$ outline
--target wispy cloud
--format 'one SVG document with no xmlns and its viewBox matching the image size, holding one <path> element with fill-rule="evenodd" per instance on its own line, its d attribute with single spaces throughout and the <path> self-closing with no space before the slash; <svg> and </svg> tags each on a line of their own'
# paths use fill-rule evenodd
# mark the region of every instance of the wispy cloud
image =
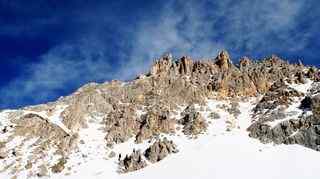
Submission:
<svg viewBox="0 0 320 179">
<path fill-rule="evenodd" d="M 151 60 L 159 56 L 164 53 L 171 52 L 176 56 L 187 55 L 197 58 L 210 57 L 214 57 L 219 50 L 226 49 L 230 50 L 233 55 L 237 57 L 241 55 L 252 55 L 256 57 L 283 50 L 289 51 L 295 51 L 303 49 L 308 42 L 308 34 L 296 34 L 295 29 L 297 28 L 299 16 L 303 15 L 304 4 L 302 1 L 290 0 L 285 0 L 281 1 L 275 0 L 260 1 L 250 0 L 243 1 L 225 0 L 223 1 L 170 1 L 161 8 L 159 17 L 148 17 L 142 20 L 139 27 L 135 33 L 134 49 L 129 54 L 130 61 L 125 61 L 123 68 L 122 74 L 129 77 L 139 72 L 144 71 L 150 66 Z M 136 66 L 128 73 L 128 67 Z"/>
<path fill-rule="evenodd" d="M 26 102 L 32 104 L 52 100 L 69 91 L 82 84 L 92 81 L 102 81 L 107 79 L 112 75 L 111 65 L 103 58 L 107 58 L 107 55 L 95 48 L 94 42 L 87 42 L 88 45 L 81 44 L 80 46 L 70 45 L 72 46 L 66 44 L 51 50 L 49 53 L 44 55 L 40 58 L 41 62 L 26 65 L 26 68 L 21 76 L 12 81 L 6 86 L 0 89 L 1 96 L 0 103 L 3 106 L 9 106 L 22 105 Z"/>
<path fill-rule="evenodd" d="M 232 0 L 216 1 L 177 1 L 168 1 L 158 8 L 159 12 L 152 16 L 144 16 L 138 19 L 138 23 L 131 26 L 116 21 L 117 32 L 106 32 L 118 46 L 114 51 L 109 45 L 110 38 L 102 38 L 104 32 L 99 28 L 110 25 L 111 19 L 107 17 L 108 21 L 100 21 L 95 19 L 103 16 L 103 11 L 98 11 L 98 16 L 93 10 L 88 18 L 88 12 L 84 18 L 94 22 L 90 28 L 86 27 L 86 33 L 82 33 L 73 42 L 64 42 L 42 56 L 40 62 L 29 65 L 27 70 L 8 85 L 0 90 L 2 96 L 0 103 L 4 106 L 11 106 L 8 104 L 20 104 L 42 102 L 54 99 L 60 94 L 65 94 L 74 88 L 89 81 L 101 81 L 115 78 L 124 80 L 133 78 L 139 73 L 147 71 L 153 60 L 164 53 L 171 52 L 176 56 L 188 55 L 197 58 L 207 58 L 214 57 L 220 49 L 229 49 L 232 55 L 238 58 L 241 55 L 250 55 L 254 57 L 260 57 L 275 52 L 295 53 L 305 48 L 310 42 L 317 26 L 312 24 L 308 32 L 300 33 L 300 24 L 310 5 L 298 0 L 274 0 L 258 1 L 254 0 L 236 1 Z M 97 25 L 97 23 L 106 23 Z"/>
</svg>

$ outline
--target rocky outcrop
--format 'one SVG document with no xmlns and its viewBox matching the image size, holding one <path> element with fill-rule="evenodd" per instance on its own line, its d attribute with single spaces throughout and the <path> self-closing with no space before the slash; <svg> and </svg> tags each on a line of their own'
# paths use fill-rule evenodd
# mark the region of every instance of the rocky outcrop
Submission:
<svg viewBox="0 0 320 179">
<path fill-rule="evenodd" d="M 62 158 L 58 161 L 58 163 L 53 166 L 52 167 L 51 169 L 53 173 L 59 173 L 63 171 L 65 167 L 66 162 L 67 163 L 66 159 Z"/>
<path fill-rule="evenodd" d="M 143 156 L 139 150 L 137 151 L 133 151 L 133 152 L 130 156 L 126 155 L 124 159 L 119 162 L 119 172 L 124 173 L 135 171 L 143 168 L 147 166 L 147 164 L 145 160 L 144 161 Z"/>
<path fill-rule="evenodd" d="M 278 108 L 276 107 L 284 106 L 288 107 L 292 102 L 294 97 L 300 97 L 304 95 L 294 89 L 288 87 L 283 80 L 281 80 L 276 82 L 271 86 L 269 91 L 267 92 L 256 106 L 254 109 L 254 113 L 257 114 L 261 114 L 265 110 L 272 110 Z"/>
<path fill-rule="evenodd" d="M 215 64 L 221 69 L 224 70 L 228 70 L 231 66 L 231 62 L 230 57 L 228 53 L 229 52 L 222 50 L 224 51 L 221 51 L 218 55 L 215 60 Z"/>
<path fill-rule="evenodd" d="M 138 133 L 139 129 L 139 123 L 137 120 L 137 116 L 136 116 L 134 108 L 127 106 L 122 105 L 118 105 L 113 107 L 115 108 L 108 114 L 104 120 L 107 134 L 105 138 L 108 146 L 111 146 L 115 144 L 122 143 L 126 141 L 130 138 L 135 136 Z"/>
<path fill-rule="evenodd" d="M 306 117 L 299 119 L 292 119 L 285 121 L 281 122 L 273 127 L 264 124 L 258 123 L 254 124 L 257 125 L 251 129 L 250 137 L 258 138 L 261 142 L 266 143 L 272 142 L 276 144 L 298 144 L 315 150 L 320 151 L 320 123 L 312 116 L 308 116 L 310 117 Z"/>
<path fill-rule="evenodd" d="M 132 137 L 136 138 L 136 142 L 140 143 L 144 140 L 149 139 L 162 133 L 175 133 L 175 127 L 176 121 L 169 117 L 169 111 L 164 109 L 163 110 L 155 107 L 151 109 L 144 114 L 137 116 L 136 112 L 133 106 L 129 106 L 125 105 L 124 106 L 118 105 L 119 108 L 115 108 L 112 112 L 110 112 L 104 120 L 106 123 L 106 130 L 107 134 L 105 138 L 109 147 L 115 144 L 122 143 L 126 141 Z"/>
<path fill-rule="evenodd" d="M 163 56 L 160 60 L 156 61 L 152 67 L 151 66 L 150 74 L 153 75 L 163 75 L 161 74 L 165 75 L 169 72 L 170 68 L 171 68 L 173 59 L 171 54 L 166 54 L 168 55 Z"/>
<path fill-rule="evenodd" d="M 317 95 L 313 97 L 311 101 L 311 106 L 314 117 L 320 121 L 320 95 Z"/>
<path fill-rule="evenodd" d="M 177 146 L 172 142 L 174 141 L 170 141 L 165 138 L 162 140 L 158 140 L 147 149 L 144 153 L 144 155 L 147 159 L 149 161 L 152 163 L 155 163 L 160 161 L 169 155 L 169 154 L 178 152 Z"/>
<path fill-rule="evenodd" d="M 140 124 L 139 131 L 136 137 L 136 141 L 139 143 L 146 139 L 150 139 L 152 136 L 156 136 L 161 134 L 162 133 L 174 133 L 175 131 L 175 126 L 176 122 L 175 120 L 170 118 L 169 115 L 169 111 L 165 111 L 160 113 L 155 111 L 150 111 L 146 114 L 141 116 L 141 120 L 142 120 Z"/>
<path fill-rule="evenodd" d="M 319 69 L 318 69 L 315 67 L 310 67 L 308 70 L 307 75 L 306 73 L 306 77 L 316 82 L 320 82 L 320 73 Z"/>
<path fill-rule="evenodd" d="M 303 94 L 297 92 L 282 83 L 275 83 L 269 92 L 261 100 L 254 109 L 254 117 L 258 120 L 248 128 L 250 138 L 251 137 L 256 138 L 264 143 L 268 143 L 272 142 L 276 144 L 297 144 L 316 150 L 320 150 L 320 132 L 319 107 L 320 101 L 318 96 L 311 97 L 309 96 L 302 98 Z M 305 111 L 312 110 L 312 115 L 306 115 L 304 113 L 292 119 L 288 118 L 289 113 L 284 111 L 291 103 L 295 97 L 301 100 L 299 108 Z M 270 122 L 275 122 L 276 124 L 272 126 L 267 123 Z M 280 122 L 276 121 L 280 120 Z"/>
<path fill-rule="evenodd" d="M 200 113 L 196 111 L 194 106 L 192 105 L 190 106 L 189 106 L 183 111 L 182 115 L 184 116 L 179 122 L 182 126 L 183 124 L 183 129 L 182 131 L 185 135 L 194 136 L 198 135 L 206 131 L 208 125 L 206 121 L 203 118 Z"/>
</svg>

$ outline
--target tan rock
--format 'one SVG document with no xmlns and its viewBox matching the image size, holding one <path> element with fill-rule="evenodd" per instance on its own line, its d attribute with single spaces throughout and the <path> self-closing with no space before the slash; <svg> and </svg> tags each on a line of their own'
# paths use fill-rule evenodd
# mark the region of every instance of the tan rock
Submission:
<svg viewBox="0 0 320 179">
<path fill-rule="evenodd" d="M 170 54 L 168 54 L 164 56 L 154 63 L 154 64 L 151 68 L 150 74 L 153 75 L 160 75 L 167 74 L 172 64 L 172 55 Z"/>
<path fill-rule="evenodd" d="M 250 66 L 251 62 L 252 63 L 250 59 L 247 57 L 242 57 L 240 60 L 240 68 L 242 68 Z"/>
<path fill-rule="evenodd" d="M 55 173 L 59 173 L 63 171 L 65 167 L 66 162 L 67 163 L 66 159 L 62 158 L 58 161 L 58 163 L 51 167 L 52 172 Z"/>
<path fill-rule="evenodd" d="M 215 64 L 218 65 L 219 68 L 223 70 L 226 70 L 230 68 L 231 66 L 231 62 L 230 57 L 227 51 L 224 50 L 220 52 L 219 53 L 215 60 Z"/>
</svg>

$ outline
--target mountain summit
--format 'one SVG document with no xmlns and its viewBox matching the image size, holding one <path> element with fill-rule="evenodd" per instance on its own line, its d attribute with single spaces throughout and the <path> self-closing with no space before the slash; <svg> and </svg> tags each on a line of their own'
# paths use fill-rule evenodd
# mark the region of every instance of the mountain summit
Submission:
<svg viewBox="0 0 320 179">
<path fill-rule="evenodd" d="M 308 177 L 313 175 L 291 171 L 294 161 L 304 163 L 318 160 L 320 147 L 320 73 L 319 69 L 301 64 L 292 64 L 274 55 L 270 57 L 257 61 L 244 57 L 240 59 L 239 64 L 233 64 L 227 51 L 221 51 L 216 58 L 198 61 L 186 56 L 176 59 L 169 54 L 162 57 L 153 64 L 149 72 L 129 82 L 113 81 L 100 84 L 92 83 L 85 85 L 72 94 L 54 102 L 12 110 L 5 110 L 0 113 L 0 178 L 152 178 L 211 178 L 215 176 L 227 178 L 241 177 L 254 178 L 254 168 L 237 168 L 232 164 L 246 162 L 251 167 L 265 166 L 268 171 L 278 167 L 267 164 L 280 163 L 287 166 L 283 175 L 266 174 L 265 177 L 279 178 L 293 176 Z M 286 161 L 279 161 L 283 155 L 291 155 Z M 238 171 L 238 173 L 224 172 L 228 169 Z M 231 161 L 229 168 L 222 162 Z M 275 160 L 266 160 L 271 155 Z M 297 158 L 297 151 L 302 156 Z M 185 169 L 186 173 L 177 171 Z M 314 168 L 308 168 L 312 172 Z"/>
</svg>

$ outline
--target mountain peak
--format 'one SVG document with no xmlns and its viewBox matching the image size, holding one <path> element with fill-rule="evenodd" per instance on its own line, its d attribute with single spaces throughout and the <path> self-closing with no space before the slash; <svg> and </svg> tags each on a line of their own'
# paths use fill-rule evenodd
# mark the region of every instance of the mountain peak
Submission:
<svg viewBox="0 0 320 179">
<path fill-rule="evenodd" d="M 118 175 L 116 171 L 121 172 L 130 172 L 146 168 L 154 163 L 162 161 L 180 151 L 188 151 L 187 147 L 193 143 L 197 145 L 201 140 L 208 139 L 208 143 L 220 136 L 242 136 L 245 141 L 257 139 L 263 143 L 286 144 L 297 144 L 315 150 L 320 150 L 318 132 L 319 114 L 320 74 L 319 69 L 297 64 L 291 64 L 274 55 L 261 61 L 255 61 L 245 57 L 240 59 L 239 65 L 233 65 L 227 51 L 221 51 L 214 59 L 205 61 L 194 60 L 190 57 L 184 56 L 176 60 L 169 54 L 163 56 L 152 65 L 149 73 L 129 82 L 113 81 L 100 84 L 96 83 L 87 84 L 69 96 L 61 98 L 55 102 L 8 111 L 0 112 L 0 126 L 2 132 L 0 136 L 0 167 L 5 168 L 5 172 L 20 176 L 23 172 L 33 177 L 44 176 L 58 177 L 62 173 L 67 174 L 69 169 L 77 168 L 79 161 L 85 168 L 88 162 L 94 165 L 96 161 L 102 162 L 104 166 L 112 166 L 115 170 L 101 170 L 109 175 Z"/>
</svg>

